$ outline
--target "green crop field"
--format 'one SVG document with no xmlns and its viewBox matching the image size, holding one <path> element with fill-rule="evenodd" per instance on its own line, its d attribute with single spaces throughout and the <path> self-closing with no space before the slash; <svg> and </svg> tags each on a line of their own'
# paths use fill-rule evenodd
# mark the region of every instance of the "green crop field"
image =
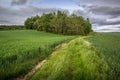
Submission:
<svg viewBox="0 0 120 80">
<path fill-rule="evenodd" d="M 30 79 L 31 80 L 120 80 L 120 33 L 101 33 L 97 34 L 84 37 L 77 38 L 71 41 L 63 48 L 62 48 L 56 53 L 59 53 L 55 55 L 51 57 L 51 58 L 48 62 L 44 64 L 42 68 L 37 71 Z"/>
<path fill-rule="evenodd" d="M 10 30 L 8 31 L 0 31 L 0 80 L 9 80 L 20 75 L 24 75 L 25 74 L 30 70 L 31 70 L 34 65 L 38 62 L 42 60 L 50 54 L 53 50 L 55 46 L 64 41 L 70 40 L 71 39 L 75 37 L 71 36 L 67 36 L 57 35 L 49 33 L 37 31 L 31 30 Z"/>
<path fill-rule="evenodd" d="M 109 79 L 107 80 L 120 80 L 120 33 L 118 32 L 119 33 L 115 32 L 117 33 L 102 33 L 96 36 L 89 38 L 88 39 L 89 42 L 92 43 L 92 44 L 95 48 L 96 53 L 102 60 L 106 61 L 106 62 L 109 67 L 109 71 L 108 73 L 109 77 L 108 75 Z"/>
</svg>

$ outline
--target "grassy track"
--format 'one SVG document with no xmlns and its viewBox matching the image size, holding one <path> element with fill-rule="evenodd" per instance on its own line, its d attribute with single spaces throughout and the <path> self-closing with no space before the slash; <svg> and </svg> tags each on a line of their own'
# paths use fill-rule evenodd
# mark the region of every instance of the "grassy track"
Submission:
<svg viewBox="0 0 120 80">
<path fill-rule="evenodd" d="M 52 52 L 54 47 L 58 44 L 62 42 L 73 38 L 73 36 L 65 36 L 52 34 L 50 33 L 40 32 L 32 30 L 12 30 L 8 31 L 0 31 L 0 80 L 9 79 L 9 80 L 22 74 L 24 75 L 26 73 L 39 61 L 43 60 L 46 57 Z"/>
<path fill-rule="evenodd" d="M 76 39 L 72 41 L 64 48 L 59 51 L 57 55 L 56 55 L 50 60 L 35 74 L 33 76 L 31 79 L 32 80 L 92 80 L 96 79 L 97 80 L 106 79 L 107 74 L 106 74 L 108 67 L 105 61 L 101 60 L 96 54 L 92 49 L 91 51 L 90 43 L 80 38 Z"/>
<path fill-rule="evenodd" d="M 98 36 L 86 37 L 78 38 L 73 40 L 65 47 L 59 50 L 57 54 L 50 59 L 47 63 L 32 76 L 30 80 L 120 80 L 120 52 L 120 33 L 104 33 L 100 34 L 96 35 Z"/>
</svg>

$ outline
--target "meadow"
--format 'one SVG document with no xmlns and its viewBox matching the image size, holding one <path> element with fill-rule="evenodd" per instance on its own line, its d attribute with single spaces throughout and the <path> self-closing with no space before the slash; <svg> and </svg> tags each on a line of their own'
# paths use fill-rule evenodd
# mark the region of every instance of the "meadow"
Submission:
<svg viewBox="0 0 120 80">
<path fill-rule="evenodd" d="M 48 62 L 44 64 L 42 68 L 37 71 L 30 79 L 31 80 L 120 80 L 120 33 L 95 33 L 97 34 L 77 38 L 71 41 L 64 47 L 59 50 L 56 55 L 52 56 L 50 60 L 48 60 Z"/>
<path fill-rule="evenodd" d="M 67 36 L 59 35 L 43 32 L 41 30 L 41 32 L 33 30 L 10 30 L 6 31 L 0 31 L 0 80 L 10 80 L 18 76 L 24 75 L 25 74 L 32 69 L 32 67 L 40 61 L 47 57 L 54 49 L 55 46 L 65 41 L 69 41 L 69 40 L 74 38 L 74 36 Z"/>
</svg>

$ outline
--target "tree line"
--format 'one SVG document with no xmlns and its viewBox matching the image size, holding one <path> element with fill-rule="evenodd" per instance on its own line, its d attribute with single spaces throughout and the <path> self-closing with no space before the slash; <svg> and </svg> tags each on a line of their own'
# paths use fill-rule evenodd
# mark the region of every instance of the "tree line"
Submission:
<svg viewBox="0 0 120 80">
<path fill-rule="evenodd" d="M 20 30 L 24 29 L 24 26 L 22 25 L 0 25 L 0 30 Z"/>
<path fill-rule="evenodd" d="M 85 19 L 81 16 L 77 16 L 74 14 L 73 14 L 69 16 L 63 12 L 59 11 L 56 13 L 43 14 L 42 16 L 37 16 L 39 15 L 29 18 L 27 18 L 27 19 L 24 23 L 26 29 L 34 29 L 40 31 L 44 31 L 58 34 L 69 35 L 86 35 L 90 32 L 92 31 L 90 21 L 89 23 L 89 19 Z"/>
</svg>

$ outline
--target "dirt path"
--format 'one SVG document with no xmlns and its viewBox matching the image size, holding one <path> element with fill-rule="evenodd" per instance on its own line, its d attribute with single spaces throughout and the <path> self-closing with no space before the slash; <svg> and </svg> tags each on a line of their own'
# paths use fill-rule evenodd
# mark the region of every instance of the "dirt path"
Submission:
<svg viewBox="0 0 120 80">
<path fill-rule="evenodd" d="M 23 77 L 19 77 L 14 79 L 15 80 L 27 80 L 28 79 L 40 68 L 47 62 L 50 57 L 51 59 L 51 56 L 55 55 L 57 53 L 57 49 L 58 49 L 65 46 L 66 44 L 67 43 L 63 43 L 55 47 L 55 51 L 54 51 L 46 58 L 42 61 L 38 63 L 38 64 L 34 66 L 32 70 L 29 72 Z"/>
</svg>

